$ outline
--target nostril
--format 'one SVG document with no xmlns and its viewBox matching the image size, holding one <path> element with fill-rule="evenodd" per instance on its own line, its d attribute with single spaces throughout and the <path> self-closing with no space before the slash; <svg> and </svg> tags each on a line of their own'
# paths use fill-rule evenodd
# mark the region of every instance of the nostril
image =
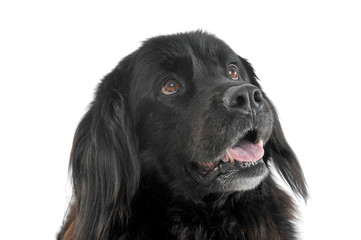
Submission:
<svg viewBox="0 0 361 240">
<path fill-rule="evenodd" d="M 261 104 L 263 100 L 263 96 L 261 91 L 257 90 L 253 93 L 255 94 L 253 96 L 255 102 L 259 104 L 260 102 Z"/>
<path fill-rule="evenodd" d="M 241 107 L 246 105 L 247 104 L 247 100 L 245 96 L 241 95 L 242 96 L 238 96 L 236 99 L 236 106 Z"/>
</svg>

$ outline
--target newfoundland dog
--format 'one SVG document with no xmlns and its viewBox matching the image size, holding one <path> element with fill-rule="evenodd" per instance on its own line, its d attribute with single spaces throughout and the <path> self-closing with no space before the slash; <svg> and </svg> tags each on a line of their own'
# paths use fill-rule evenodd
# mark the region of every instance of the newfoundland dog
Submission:
<svg viewBox="0 0 361 240">
<path fill-rule="evenodd" d="M 65 240 L 114 239 L 183 239 L 255 239 L 297 239 L 295 224 L 297 210 L 291 197 L 277 185 L 270 169 L 272 165 L 297 196 L 306 199 L 308 195 L 306 183 L 297 158 L 285 139 L 275 108 L 261 87 L 250 63 L 235 53 L 226 43 L 212 35 L 201 31 L 156 37 L 145 41 L 140 48 L 122 60 L 98 85 L 94 100 L 78 126 L 74 138 L 70 162 L 73 190 L 73 197 L 58 237 Z"/>
</svg>

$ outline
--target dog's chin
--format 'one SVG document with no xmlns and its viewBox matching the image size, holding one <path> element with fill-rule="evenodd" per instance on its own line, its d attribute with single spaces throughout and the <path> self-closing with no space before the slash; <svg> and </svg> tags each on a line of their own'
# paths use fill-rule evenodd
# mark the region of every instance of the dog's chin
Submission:
<svg viewBox="0 0 361 240">
<path fill-rule="evenodd" d="M 224 162 L 221 160 L 217 162 L 202 163 L 212 169 L 210 169 L 206 172 L 202 170 L 199 165 L 200 163 L 191 163 L 189 167 L 189 173 L 194 181 L 198 184 L 202 185 L 207 188 L 208 193 L 222 192 L 247 191 L 256 188 L 266 177 L 269 173 L 269 170 L 263 160 L 262 158 L 257 161 L 253 162 L 243 162 L 235 161 L 234 163 L 228 162 Z M 214 169 L 211 165 L 215 165 Z"/>
</svg>

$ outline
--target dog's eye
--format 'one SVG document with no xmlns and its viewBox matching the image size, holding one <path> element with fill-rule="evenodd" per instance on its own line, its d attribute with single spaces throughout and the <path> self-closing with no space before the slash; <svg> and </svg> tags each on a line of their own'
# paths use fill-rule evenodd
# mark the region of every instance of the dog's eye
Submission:
<svg viewBox="0 0 361 240">
<path fill-rule="evenodd" d="M 230 77 L 234 80 L 238 80 L 239 79 L 239 75 L 237 67 L 233 65 L 230 65 L 228 69 L 228 73 Z"/>
<path fill-rule="evenodd" d="M 180 85 L 177 81 L 173 79 L 168 79 L 170 80 L 165 81 L 162 88 L 162 93 L 168 95 L 173 94 L 179 91 L 180 87 Z"/>
</svg>

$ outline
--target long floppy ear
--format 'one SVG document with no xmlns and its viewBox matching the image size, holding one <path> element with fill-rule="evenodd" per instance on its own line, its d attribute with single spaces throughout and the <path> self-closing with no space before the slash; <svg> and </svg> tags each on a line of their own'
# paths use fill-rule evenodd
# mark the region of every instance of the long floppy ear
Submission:
<svg viewBox="0 0 361 240">
<path fill-rule="evenodd" d="M 125 77 L 119 67 L 105 77 L 98 87 L 95 99 L 90 108 L 81 121 L 75 133 L 70 164 L 72 172 L 75 206 L 77 206 L 77 215 L 72 239 L 108 239 L 111 226 L 115 221 L 124 223 L 120 228 L 125 226 L 130 213 L 131 201 L 138 188 L 140 167 L 137 150 L 137 141 L 127 101 L 120 93 L 119 81 Z"/>
<path fill-rule="evenodd" d="M 277 170 L 281 176 L 289 185 L 293 191 L 297 196 L 301 196 L 305 201 L 308 197 L 308 192 L 307 185 L 302 169 L 296 156 L 294 152 L 286 141 L 276 110 L 270 102 L 274 117 L 273 130 L 271 137 L 267 144 L 269 147 L 267 148 Z"/>
<path fill-rule="evenodd" d="M 277 112 L 270 100 L 264 95 L 269 103 L 273 113 L 274 119 L 273 127 L 273 131 L 269 141 L 266 146 L 268 153 L 272 159 L 277 170 L 280 174 L 283 179 L 287 182 L 296 195 L 301 196 L 305 201 L 308 197 L 308 193 L 306 181 L 304 177 L 302 169 L 295 154 L 289 145 L 286 140 L 278 117 Z M 257 77 L 253 68 L 251 64 L 245 59 L 239 56 L 238 56 L 246 70 L 247 76 L 252 83 L 261 88 L 257 80 Z"/>
</svg>

